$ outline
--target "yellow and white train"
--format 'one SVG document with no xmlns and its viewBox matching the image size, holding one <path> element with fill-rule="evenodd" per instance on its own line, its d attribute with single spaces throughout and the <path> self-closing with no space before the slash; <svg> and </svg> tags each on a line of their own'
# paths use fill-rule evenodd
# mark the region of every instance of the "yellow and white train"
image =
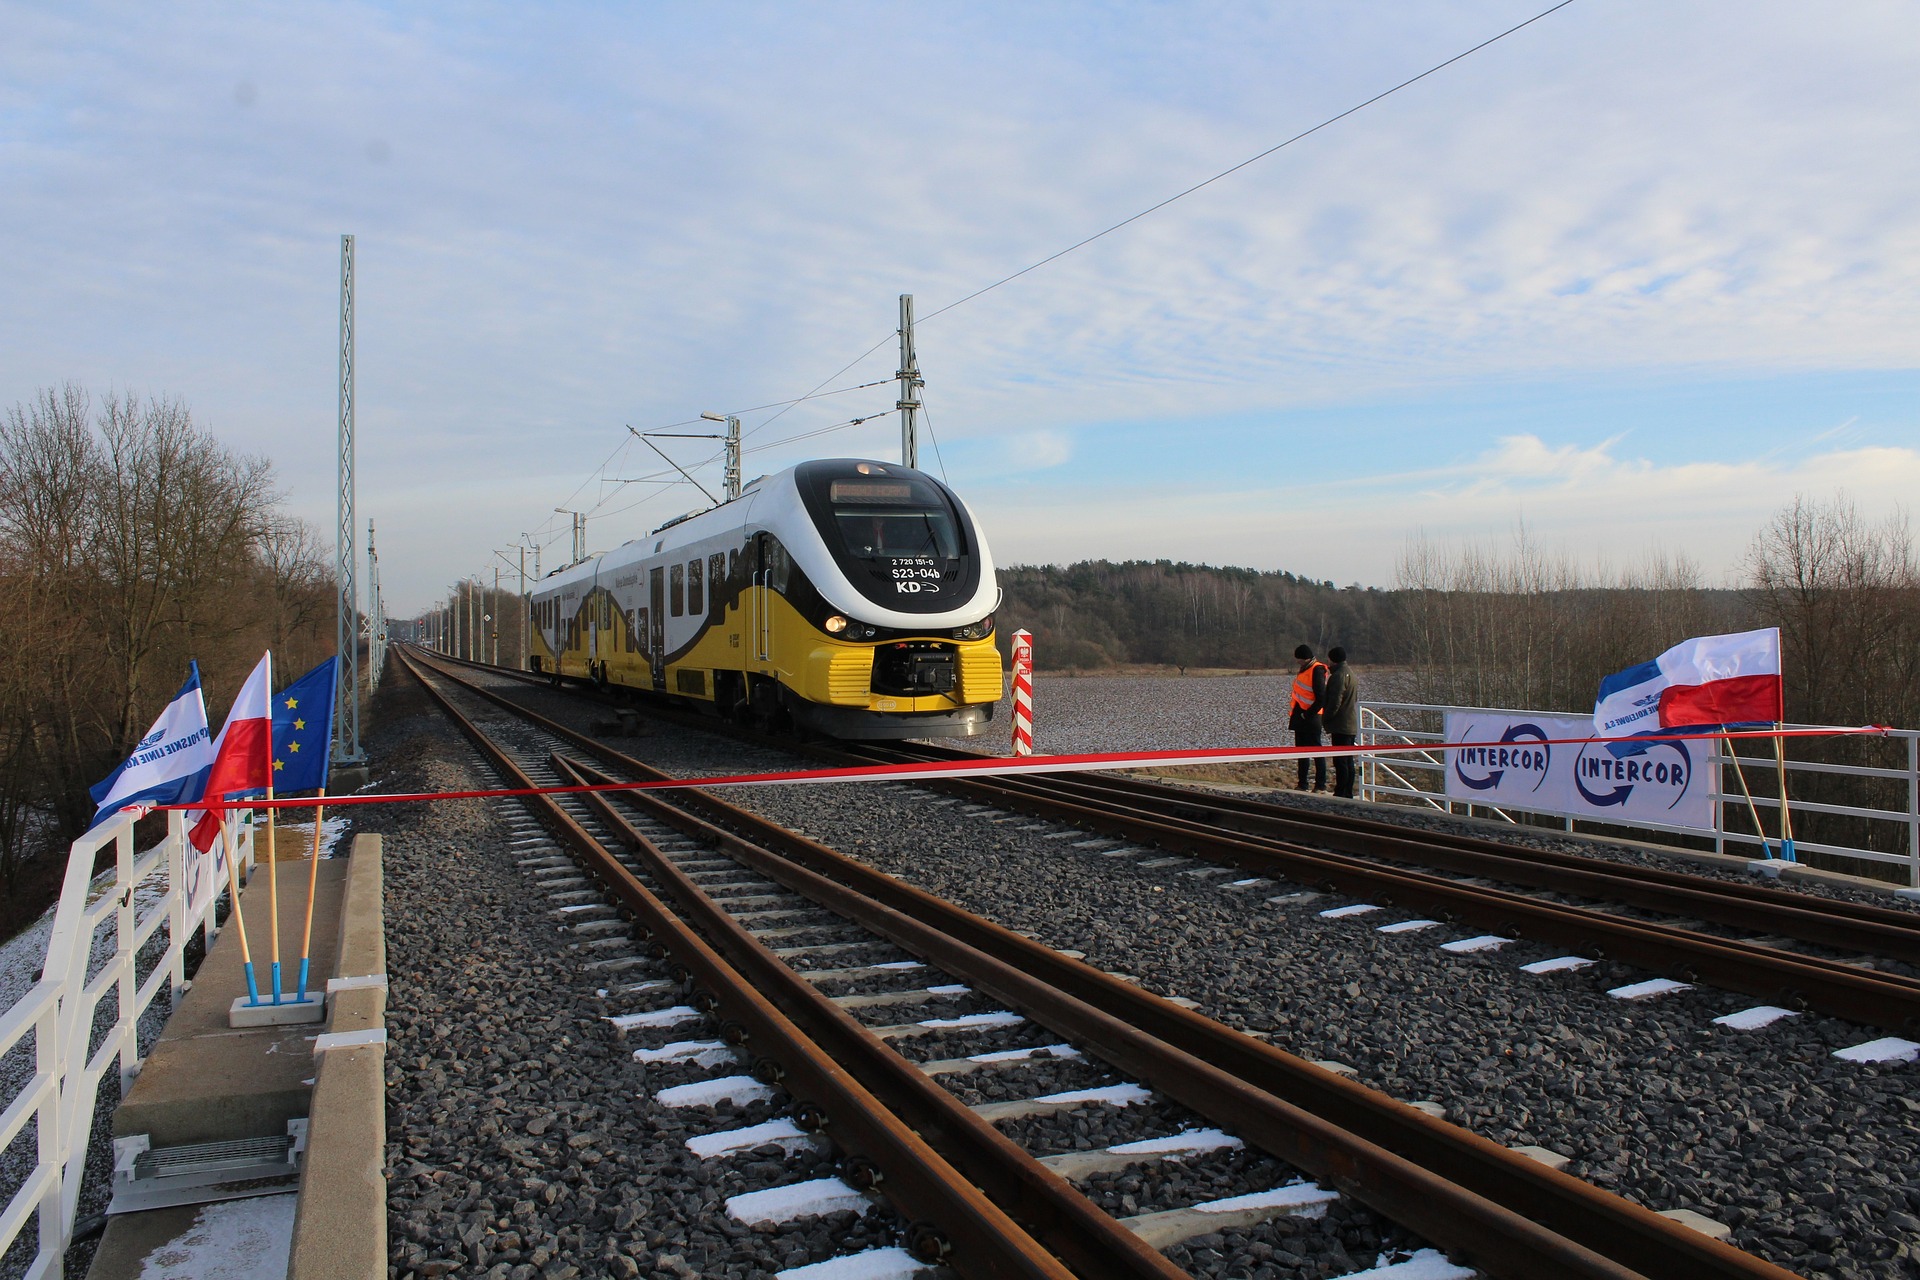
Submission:
<svg viewBox="0 0 1920 1280">
<path fill-rule="evenodd" d="M 532 667 L 553 675 L 713 704 L 722 714 L 852 739 L 966 736 L 983 732 L 1002 693 L 1002 665 L 992 635 L 999 594 L 988 546 L 966 507 L 945 485 L 918 470 L 864 459 L 811 461 L 752 482 L 738 498 L 547 576 L 532 595 Z"/>
</svg>

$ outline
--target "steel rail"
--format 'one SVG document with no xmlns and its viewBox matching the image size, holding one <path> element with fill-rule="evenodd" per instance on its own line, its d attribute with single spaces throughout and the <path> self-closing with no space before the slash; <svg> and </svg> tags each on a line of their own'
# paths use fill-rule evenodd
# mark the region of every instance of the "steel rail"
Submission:
<svg viewBox="0 0 1920 1280">
<path fill-rule="evenodd" d="M 1653 1280 L 1689 1280 L 1711 1277 L 1781 1280 L 1791 1273 L 1658 1215 L 1649 1209 L 1529 1159 L 1457 1126 L 1436 1119 L 1373 1090 L 1138 988 L 877 871 L 701 790 L 682 792 L 687 809 L 724 827 L 744 831 L 804 867 L 860 889 L 884 905 L 925 923 L 1274 1096 L 1402 1157 Z M 462 681 L 472 692 L 534 723 L 607 764 L 643 778 L 666 778 L 664 773 L 493 692 Z"/>
<path fill-rule="evenodd" d="M 1381 866 L 1370 859 L 1253 834 L 1225 837 L 1209 823 L 1087 798 L 1035 778 L 941 779 L 923 784 L 1135 840 L 1265 874 L 1279 875 L 1436 914 L 1509 936 L 1532 938 L 1597 958 L 1617 959 L 1682 981 L 1707 983 L 1776 1002 L 1796 1010 L 1813 1009 L 1865 1025 L 1911 1034 L 1920 1032 L 1920 980 L 1655 922 L 1636 921 L 1587 907 L 1546 902 L 1496 887 L 1470 885 L 1413 870 Z M 841 747 L 813 750 L 813 754 L 866 762 L 927 757 L 895 747 Z"/>
<path fill-rule="evenodd" d="M 779 1063 L 782 1087 L 797 1100 L 815 1105 L 828 1118 L 832 1136 L 844 1151 L 870 1162 L 883 1178 L 887 1197 L 904 1218 L 932 1223 L 938 1235 L 922 1232 L 916 1241 L 927 1262 L 939 1261 L 944 1250 L 950 1250 L 949 1261 L 969 1274 L 1037 1280 L 1094 1280 L 1116 1272 L 1071 1271 L 958 1172 L 932 1145 L 886 1106 L 662 902 L 551 797 L 529 797 L 550 827 L 651 936 L 699 984 L 707 1003 Z M 537 785 L 514 761 L 420 672 L 402 649 L 401 662 L 482 755 L 517 786 Z"/>
<path fill-rule="evenodd" d="M 1546 1275 L 1624 1280 L 1639 1274 L 1313 1115 L 1064 992 L 933 926 L 917 920 L 722 827 L 704 821 L 657 795 L 624 794 L 618 800 L 643 809 L 689 836 L 713 841 L 762 875 L 900 945 L 1090 1049 L 1097 1058 L 1151 1081 L 1153 1088 L 1372 1207 L 1390 1219 L 1461 1254 L 1495 1276 L 1528 1277 Z M 582 764 L 568 769 L 576 778 L 620 781 L 603 771 Z M 684 889 L 691 914 L 703 893 L 688 880 Z M 618 822 L 610 797 L 594 796 L 596 807 Z M 709 899 L 701 917 L 730 917 Z"/>
<path fill-rule="evenodd" d="M 1225 837 L 1203 823 L 1062 799 L 1030 787 L 971 780 L 942 780 L 942 785 L 1016 809 L 1218 862 L 1430 913 L 1509 936 L 1551 943 L 1594 958 L 1614 959 L 1690 983 L 1705 983 L 1767 999 L 1794 1009 L 1812 1009 L 1864 1025 L 1906 1032 L 1920 1029 L 1920 980 L 1653 922 L 1636 921 L 1589 908 L 1541 901 L 1523 894 L 1372 863 L 1364 859 L 1255 836 Z"/>
<path fill-rule="evenodd" d="M 1498 879 L 1509 883 L 1706 921 L 1836 949 L 1920 964 L 1920 914 L 1843 900 L 1801 895 L 1653 867 L 1631 866 L 1559 851 L 1517 847 L 1500 841 L 1445 832 L 1412 832 L 1404 826 L 1354 815 L 1302 811 L 1237 796 L 1203 793 L 1137 777 L 1092 772 L 996 780 L 936 780 L 916 784 L 979 796 L 991 785 L 1044 797 L 1082 798 L 1098 806 L 1119 802 L 1148 816 L 1169 816 L 1214 828 L 1321 850 Z M 923 744 L 798 744 L 769 739 L 725 722 L 659 707 L 648 707 L 650 716 L 846 764 L 915 760 L 964 760 L 989 758 L 963 748 Z M 435 655 L 440 659 L 531 684 L 550 685 L 545 676 Z"/>
<path fill-rule="evenodd" d="M 1632 866 L 1553 850 L 1525 848 L 1490 839 L 1443 832 L 1417 832 L 1400 825 L 1354 815 L 1300 811 L 1243 797 L 1207 794 L 1146 780 L 1090 774 L 1014 780 L 1039 791 L 1113 802 L 1214 827 L 1352 854 L 1476 875 L 1768 933 L 1844 950 L 1920 964 L 1920 914 L 1867 904 L 1803 895 L 1783 896 L 1780 891 L 1652 867 Z M 895 749 L 874 753 L 907 759 L 967 759 L 972 754 L 936 748 Z M 849 758 L 867 758 L 861 750 Z"/>
<path fill-rule="evenodd" d="M 682 916 L 694 924 L 734 968 L 903 1122 L 1038 1240 L 1082 1276 L 1170 1280 L 1187 1275 L 905 1059 L 770 951 L 602 796 L 589 793 L 584 798 L 643 861 Z M 751 858 L 741 838 L 703 823 L 675 822 L 682 833 L 718 842 L 747 864 L 761 870 L 767 858 Z M 551 759 L 562 773 L 584 783 L 587 767 L 556 752 Z"/>
</svg>

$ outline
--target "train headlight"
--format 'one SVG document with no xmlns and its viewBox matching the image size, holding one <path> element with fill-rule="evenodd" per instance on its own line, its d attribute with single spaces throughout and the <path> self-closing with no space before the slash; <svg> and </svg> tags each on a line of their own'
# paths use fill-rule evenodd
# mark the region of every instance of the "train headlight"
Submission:
<svg viewBox="0 0 1920 1280">
<path fill-rule="evenodd" d="M 842 615 L 833 615 L 826 619 L 824 627 L 827 632 L 837 635 L 845 631 L 848 627 L 848 620 Z"/>
<path fill-rule="evenodd" d="M 994 621 L 990 615 L 978 622 L 954 629 L 952 634 L 955 639 L 966 641 L 980 640 L 992 633 Z"/>
</svg>

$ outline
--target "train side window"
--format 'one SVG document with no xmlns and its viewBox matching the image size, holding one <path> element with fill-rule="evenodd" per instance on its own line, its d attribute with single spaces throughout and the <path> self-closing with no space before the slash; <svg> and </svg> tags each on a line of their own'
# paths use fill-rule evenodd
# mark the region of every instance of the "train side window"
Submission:
<svg viewBox="0 0 1920 1280">
<path fill-rule="evenodd" d="M 685 587 L 685 566 L 676 562 L 670 567 L 669 580 L 669 608 L 671 616 L 679 617 L 684 615 Z"/>
<path fill-rule="evenodd" d="M 784 593 L 788 587 L 791 565 L 791 560 L 783 545 L 776 539 L 768 535 L 765 547 L 766 585 L 777 592 Z"/>
<path fill-rule="evenodd" d="M 628 633 L 631 638 L 632 651 L 636 652 L 640 651 L 638 616 L 636 611 L 628 611 L 626 617 Z"/>
<path fill-rule="evenodd" d="M 715 598 L 724 599 L 723 583 L 726 570 L 726 558 L 724 554 L 716 553 L 708 558 L 708 576 L 712 594 Z"/>
<path fill-rule="evenodd" d="M 687 564 L 687 608 L 689 615 L 697 617 L 702 615 L 705 609 L 703 584 L 704 574 L 703 560 L 695 559 Z"/>
<path fill-rule="evenodd" d="M 648 630 L 649 612 L 647 608 L 643 607 L 636 611 L 636 638 L 640 652 L 644 654 L 650 652 L 650 642 Z"/>
<path fill-rule="evenodd" d="M 728 573 L 729 581 L 737 587 L 740 583 L 740 550 L 732 549 L 727 553 Z"/>
</svg>

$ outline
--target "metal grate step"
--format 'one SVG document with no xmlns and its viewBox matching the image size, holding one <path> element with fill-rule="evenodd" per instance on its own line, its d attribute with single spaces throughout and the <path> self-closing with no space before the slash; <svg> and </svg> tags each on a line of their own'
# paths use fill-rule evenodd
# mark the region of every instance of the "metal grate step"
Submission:
<svg viewBox="0 0 1920 1280">
<path fill-rule="evenodd" d="M 277 1137 L 257 1138 L 146 1150 L 135 1156 L 132 1174 L 134 1180 L 188 1176 L 198 1173 L 250 1168 L 265 1164 L 291 1164 L 294 1139 L 290 1134 Z"/>
<path fill-rule="evenodd" d="M 113 1191 L 107 1213 L 112 1215 L 173 1206 L 199 1204 L 297 1190 L 308 1122 L 305 1118 L 289 1121 L 286 1135 L 152 1148 L 146 1134 L 116 1140 Z"/>
</svg>

